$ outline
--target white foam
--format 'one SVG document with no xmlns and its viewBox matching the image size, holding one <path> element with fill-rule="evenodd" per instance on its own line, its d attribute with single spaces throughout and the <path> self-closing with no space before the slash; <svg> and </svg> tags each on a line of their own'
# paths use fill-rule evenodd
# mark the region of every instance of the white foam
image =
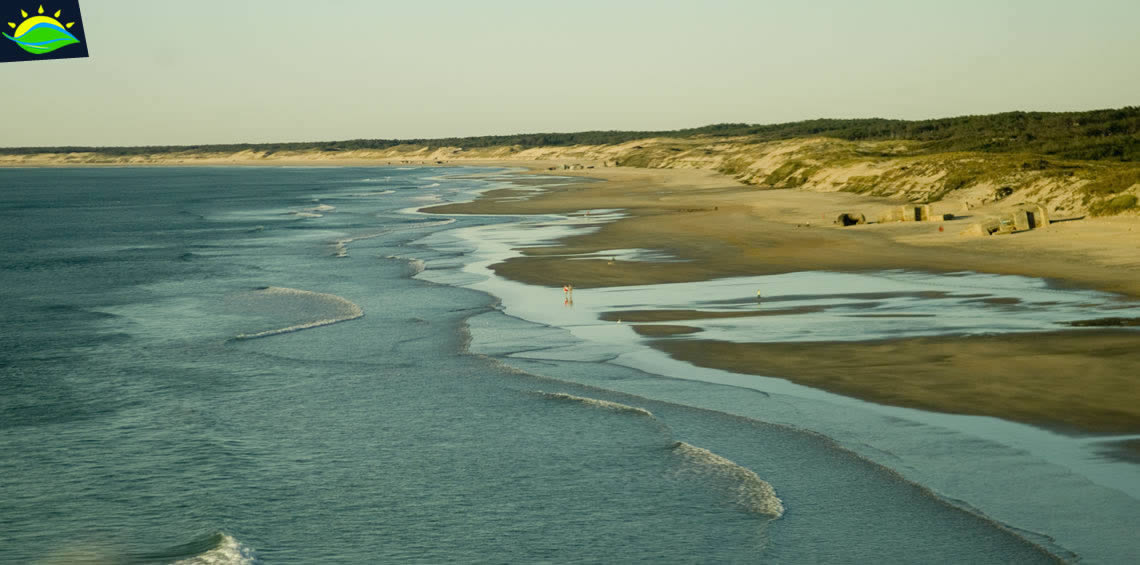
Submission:
<svg viewBox="0 0 1140 565">
<path fill-rule="evenodd" d="M 358 241 L 372 239 L 389 233 L 436 227 L 450 224 L 457 221 L 453 218 L 428 222 L 421 222 L 410 225 L 392 228 L 367 234 L 338 239 L 333 244 L 333 255 L 338 258 L 344 258 L 348 256 L 348 244 Z M 421 267 L 416 273 L 422 272 L 423 268 Z"/>
<path fill-rule="evenodd" d="M 223 534 L 220 543 L 214 548 L 200 555 L 186 559 L 174 562 L 174 565 L 251 565 L 255 562 L 251 550 L 244 546 L 233 537 Z"/>
<path fill-rule="evenodd" d="M 577 396 L 564 393 L 551 393 L 540 391 L 536 391 L 536 393 L 547 398 L 576 402 L 589 406 L 620 412 L 636 414 L 652 418 L 653 414 L 649 411 L 645 409 L 614 402 Z"/>
<path fill-rule="evenodd" d="M 356 241 L 371 239 L 389 233 L 394 230 L 383 230 L 383 231 L 362 235 L 339 239 L 334 242 L 334 256 L 338 258 L 344 258 L 348 256 L 348 252 L 347 245 Z"/>
<path fill-rule="evenodd" d="M 454 218 L 448 218 L 442 220 L 427 222 L 420 223 L 415 225 L 414 228 L 420 229 L 430 227 L 434 227 L 452 224 L 458 221 Z"/>
<path fill-rule="evenodd" d="M 693 468 L 686 470 L 698 474 L 709 475 L 733 481 L 736 485 L 737 503 L 751 512 L 763 514 L 778 518 L 783 515 L 785 510 L 782 502 L 777 496 L 773 487 L 754 472 L 712 452 L 683 442 L 677 442 L 672 450 L 692 464 Z"/>
<path fill-rule="evenodd" d="M 336 309 L 333 317 L 250 334 L 237 334 L 234 339 L 243 340 L 266 337 L 329 325 L 364 317 L 364 310 L 354 303 L 340 296 L 329 294 L 282 287 L 268 287 L 256 292 L 266 295 L 276 295 L 295 296 L 318 299 L 331 304 Z"/>
<path fill-rule="evenodd" d="M 804 273 L 632 287 L 579 289 L 576 305 L 566 305 L 559 287 L 536 287 L 500 278 L 489 267 L 521 254 L 520 249 L 561 235 L 567 224 L 552 216 L 516 216 L 516 223 L 469 227 L 437 234 L 417 242 L 462 257 L 462 267 L 441 268 L 435 263 L 418 278 L 476 289 L 501 298 L 501 313 L 549 328 L 562 328 L 566 340 L 545 348 L 533 347 L 533 337 L 514 341 L 498 332 L 475 332 L 472 352 L 502 355 L 525 350 L 516 357 L 570 359 L 578 351 L 582 360 L 595 360 L 608 350 L 614 364 L 673 378 L 713 383 L 764 394 L 760 397 L 708 388 L 702 396 L 640 380 L 610 381 L 605 389 L 729 413 L 824 435 L 857 454 L 899 473 L 904 479 L 929 488 L 940 497 L 1017 529 L 1034 531 L 1054 539 L 1050 552 L 1062 546 L 1094 561 L 1117 562 L 1124 555 L 1118 542 L 1137 530 L 1136 500 L 1140 500 L 1140 466 L 1103 457 L 1099 444 L 1031 426 L 991 418 L 929 412 L 871 403 L 794 384 L 789 381 L 693 366 L 651 348 L 628 325 L 598 320 L 599 312 L 635 309 L 757 310 L 819 305 L 838 315 L 788 315 L 685 321 L 727 340 L 770 341 L 782 336 L 786 342 L 836 333 L 833 327 L 846 326 L 845 335 L 865 335 L 877 318 L 847 317 L 860 311 L 840 309 L 853 299 L 825 296 L 863 292 L 909 292 L 871 306 L 879 313 L 913 313 L 929 306 L 932 318 L 886 318 L 894 336 L 901 327 L 913 331 L 923 320 L 939 326 L 986 317 L 985 331 L 1057 330 L 1056 321 L 1089 317 L 1090 307 L 1118 314 L 1125 304 L 1106 294 L 1053 289 L 1045 281 L 965 272 L 955 277 L 900 271 L 873 273 Z M 1020 298 L 1023 308 L 971 303 L 966 294 Z M 755 302 L 756 289 L 781 300 Z M 793 328 L 795 321 L 815 321 L 810 328 Z M 1097 508 L 1095 513 L 1072 513 L 1073 508 Z M 926 291 L 945 291 L 943 297 L 921 295 Z M 947 320 L 947 310 L 968 310 Z M 409 208 L 408 214 L 426 214 Z"/>
</svg>

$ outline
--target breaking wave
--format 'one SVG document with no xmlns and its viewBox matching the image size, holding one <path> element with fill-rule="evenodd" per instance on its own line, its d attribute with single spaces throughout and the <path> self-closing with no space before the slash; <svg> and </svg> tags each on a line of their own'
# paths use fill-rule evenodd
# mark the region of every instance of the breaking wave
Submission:
<svg viewBox="0 0 1140 565">
<path fill-rule="evenodd" d="M 321 302 L 331 308 L 331 316 L 329 317 L 280 328 L 247 334 L 237 334 L 234 339 L 243 340 L 260 338 L 324 326 L 364 317 L 364 312 L 362 308 L 354 303 L 342 297 L 335 295 L 282 287 L 266 287 L 255 292 L 263 296 L 288 296 L 304 298 Z"/>
<path fill-rule="evenodd" d="M 686 459 L 692 466 L 687 472 L 708 476 L 730 481 L 736 494 L 736 502 L 749 511 L 778 518 L 783 515 L 785 510 L 782 502 L 777 496 L 773 487 L 754 472 L 712 452 L 683 442 L 676 442 L 673 447 L 673 452 Z"/>
<path fill-rule="evenodd" d="M 409 226 L 403 227 L 399 229 L 420 229 L 430 227 L 434 227 L 452 224 L 458 221 L 454 218 L 445 218 L 447 219 L 417 222 Z"/>
<path fill-rule="evenodd" d="M 251 550 L 244 546 L 233 537 L 223 533 L 216 533 L 207 539 L 213 544 L 209 549 L 195 556 L 174 561 L 174 565 L 249 565 L 255 562 Z"/>
<path fill-rule="evenodd" d="M 357 241 L 372 239 L 390 233 L 435 227 L 451 224 L 456 221 L 453 217 L 448 219 L 422 222 L 417 222 L 383 230 L 367 234 L 338 239 L 332 244 L 333 248 L 333 256 L 339 258 L 344 258 L 348 257 L 348 245 Z"/>
<path fill-rule="evenodd" d="M 391 232 L 393 230 L 384 230 L 379 232 L 340 239 L 335 241 L 333 245 L 334 249 L 334 256 L 338 258 L 344 258 L 348 256 L 348 250 L 347 245 L 353 242 L 375 238 Z"/>
<path fill-rule="evenodd" d="M 255 561 L 253 551 L 231 536 L 222 532 L 215 532 L 198 536 L 185 543 L 158 549 L 144 550 L 126 550 L 108 541 L 103 540 L 62 547 L 46 555 L 31 559 L 31 562 L 44 565 L 103 564 L 114 563 L 135 564 L 216 565 L 252 565 Z"/>
<path fill-rule="evenodd" d="M 617 412 L 628 413 L 653 418 L 653 414 L 649 411 L 644 409 L 614 402 L 577 396 L 564 393 L 552 393 L 540 391 L 536 391 L 536 394 L 550 399 L 580 403 L 585 405 Z"/>
</svg>

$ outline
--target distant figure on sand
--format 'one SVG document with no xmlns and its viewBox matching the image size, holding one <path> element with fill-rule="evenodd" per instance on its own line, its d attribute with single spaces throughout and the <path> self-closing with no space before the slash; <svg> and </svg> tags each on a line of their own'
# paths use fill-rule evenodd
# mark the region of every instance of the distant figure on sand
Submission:
<svg viewBox="0 0 1140 565">
<path fill-rule="evenodd" d="M 762 298 L 762 294 L 760 290 L 757 290 L 756 297 L 757 301 L 760 301 Z"/>
</svg>

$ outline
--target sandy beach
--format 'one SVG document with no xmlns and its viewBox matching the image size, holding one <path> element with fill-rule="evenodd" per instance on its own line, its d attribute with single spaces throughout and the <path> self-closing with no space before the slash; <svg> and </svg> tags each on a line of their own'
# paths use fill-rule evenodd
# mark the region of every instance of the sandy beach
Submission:
<svg viewBox="0 0 1140 565">
<path fill-rule="evenodd" d="M 295 375 L 263 370 L 266 355 L 252 355 L 248 369 L 219 381 L 225 388 L 265 374 L 284 395 L 272 405 L 293 404 L 295 382 L 311 382 L 313 394 L 340 388 L 337 378 L 375 388 L 375 367 L 391 365 L 392 342 L 417 346 L 410 359 L 435 359 L 440 335 L 454 345 L 457 380 L 435 379 L 439 366 L 391 373 L 410 397 L 435 407 L 449 393 L 462 404 L 491 395 L 462 388 L 483 383 L 498 365 L 539 377 L 505 396 L 522 404 L 477 410 L 512 439 L 543 424 L 593 446 L 604 443 L 557 419 L 558 406 L 531 405 L 536 390 L 617 402 L 625 412 L 569 407 L 602 433 L 635 429 L 649 457 L 662 456 L 662 428 L 690 416 L 702 419 L 673 436 L 724 457 L 788 493 L 788 519 L 835 514 L 813 511 L 803 495 L 840 499 L 851 510 L 854 538 L 862 541 L 867 509 L 911 500 L 888 491 L 850 488 L 868 482 L 850 471 L 850 462 L 940 508 L 1049 536 L 1056 553 L 1112 562 L 1134 521 L 1136 436 L 1118 436 L 1137 430 L 1135 328 L 1064 327 L 1064 321 L 1140 316 L 1140 302 L 1126 296 L 1057 286 L 1096 288 L 1091 282 L 904 270 L 936 248 L 891 240 L 937 224 L 835 227 L 813 220 L 846 207 L 888 207 L 893 203 L 857 195 L 756 189 L 707 172 L 603 167 L 566 171 L 556 162 L 541 162 L 537 176 L 517 161 L 471 161 L 448 163 L 496 167 L 443 169 L 433 167 L 315 168 L 303 160 L 275 169 L 211 168 L 6 171 L 13 193 L 39 198 L 41 214 L 69 227 L 92 213 L 39 195 L 58 185 L 80 194 L 101 178 L 119 215 L 137 217 L 131 193 L 209 238 L 189 253 L 142 248 L 129 253 L 153 257 L 154 268 L 140 269 L 109 244 L 110 267 L 148 273 L 175 265 L 186 273 L 218 265 L 235 249 L 265 258 L 266 269 L 240 269 L 237 302 L 214 305 L 221 313 L 266 312 L 264 325 L 233 318 L 222 337 L 272 332 L 268 339 L 226 341 L 225 347 L 262 350 L 298 365 Z M 212 305 L 228 291 L 203 289 L 194 276 L 160 295 L 169 308 L 125 307 L 95 319 L 97 332 L 127 328 L 185 353 L 187 362 L 228 364 L 231 359 L 183 345 L 188 334 L 216 344 L 215 320 L 184 314 L 187 295 Z M 378 418 L 366 425 L 343 426 L 346 395 L 336 394 L 328 419 L 340 430 L 377 429 L 399 410 L 377 410 L 374 399 L 360 402 L 360 413 Z M 768 442 L 734 452 L 700 434 L 720 429 Z M 313 379 L 313 365 L 292 360 L 307 339 L 314 358 L 328 361 L 330 378 Z M 489 456 L 512 469 L 562 443 L 540 440 L 526 457 Z M 466 430 L 478 419 L 446 405 L 437 412 Z M 453 427 L 431 416 L 393 437 Z M 250 210 L 247 197 L 227 199 L 245 181 L 264 203 Z M 456 218 L 463 211 L 528 213 L 511 218 Z M 343 374 L 363 353 L 375 356 L 355 380 Z M 432 203 L 464 198 L 474 202 L 438 208 L 448 214 L 416 213 Z M 614 442 L 602 460 L 625 461 L 629 443 Z M 835 489 L 824 489 L 803 467 L 835 476 Z M 48 445 L 57 428 L 49 425 L 27 445 Z M 313 303 L 279 312 L 261 300 Z M 283 331 L 350 317 L 356 320 L 288 334 Z M 478 429 L 453 445 L 474 445 L 488 435 Z M 1098 507 L 1095 529 L 1084 515 L 1067 509 Z M 561 283 L 576 285 L 577 306 L 563 297 Z M 171 222 L 160 219 L 146 232 L 164 237 Z M 802 457 L 815 443 L 825 448 L 818 463 Z M 447 315 L 448 324 L 424 322 L 428 309 Z M 117 235 L 105 222 L 94 222 L 89 233 Z M 233 405 L 244 415 L 251 397 L 238 394 Z M 953 337 L 969 331 L 1008 332 L 984 337 Z M 169 429 L 166 409 L 156 411 L 158 429 Z M 455 452 L 446 445 L 436 461 L 455 461 Z M 71 246 L 70 231 L 45 230 Z M 377 396 L 390 399 L 395 383 L 384 383 Z M 90 283 L 79 277 L 58 277 L 83 289 Z M 454 476 L 461 486 L 473 483 L 465 469 Z M 268 238 L 276 238 L 278 253 L 264 253 Z M 467 300 L 453 305 L 421 293 Z M 133 350 L 115 345 L 133 368 Z M 296 216 L 297 210 L 321 210 L 321 217 Z M 219 395 L 212 389 L 202 400 L 212 406 Z M 966 258 L 978 252 L 944 246 Z M 279 421 L 299 421 L 291 409 Z M 26 265 L 53 260 L 30 256 Z M 435 414 L 415 406 L 408 414 Z M 831 523 L 812 531 L 836 532 Z M 526 412 L 532 424 L 511 417 Z M 428 381 L 440 394 L 424 394 Z M 67 329 L 52 334 L 74 340 Z M 324 430 L 312 437 L 325 446 Z"/>
<path fill-rule="evenodd" d="M 187 159 L 130 160 L 112 163 L 70 162 L 58 155 L 2 161 L 0 166 L 479 166 L 517 169 L 516 184 L 543 190 L 500 189 L 487 192 L 472 202 L 431 207 L 424 210 L 442 214 L 585 214 L 587 210 L 621 210 L 625 217 L 590 233 L 568 236 L 552 245 L 527 248 L 520 256 L 492 266 L 497 275 L 528 284 L 557 287 L 570 283 L 579 288 L 701 281 L 718 278 L 809 271 L 866 272 L 895 269 L 948 273 L 966 271 L 1039 277 L 1060 288 L 1096 289 L 1140 299 L 1140 216 L 1099 218 L 1055 216 L 1049 228 L 998 236 L 965 235 L 975 221 L 1001 213 L 998 205 L 966 207 L 959 201 L 933 203 L 934 214 L 955 213 L 951 221 L 872 223 L 846 227 L 834 226 L 834 219 L 843 212 L 861 213 L 871 220 L 906 202 L 845 192 L 762 188 L 704 169 L 613 167 L 602 161 L 574 158 L 439 158 L 399 159 L 389 154 L 332 156 L 320 154 L 265 156 L 237 154 Z M 1132 376 L 1140 361 L 1140 335 L 1132 328 L 1081 329 L 1000 337 L 983 336 L 877 342 L 865 345 L 829 342 L 732 344 L 691 340 L 681 315 L 675 325 L 641 326 L 641 334 L 658 338 L 654 347 L 696 365 L 780 378 L 870 401 L 953 413 L 986 415 L 1064 430 L 1140 433 L 1140 386 Z M 614 260 L 604 257 L 569 260 L 564 256 L 633 248 L 658 250 L 679 260 L 667 262 Z M 550 177 L 583 177 L 582 183 L 556 182 Z"/>
<path fill-rule="evenodd" d="M 832 224 L 838 214 L 852 210 L 873 218 L 902 202 L 841 192 L 816 192 L 788 189 L 761 190 L 710 171 L 675 169 L 599 168 L 583 171 L 546 171 L 547 162 L 493 161 L 488 166 L 527 166 L 532 174 L 546 173 L 597 178 L 606 182 L 569 185 L 546 190 L 541 196 L 521 199 L 514 190 L 490 191 L 476 202 L 431 208 L 439 212 L 494 214 L 572 213 L 590 209 L 623 209 L 630 217 L 591 234 L 562 241 L 557 249 L 531 249 L 526 258 L 499 266 L 500 274 L 535 284 L 558 286 L 571 279 L 580 287 L 701 280 L 714 277 L 778 273 L 805 270 L 841 270 L 915 269 L 939 272 L 974 271 L 1055 279 L 1056 284 L 1092 288 L 1140 297 L 1140 218 L 1132 216 L 1105 218 L 1055 218 L 1048 229 L 987 237 L 962 234 L 976 219 L 996 211 L 981 207 L 945 222 L 900 222 L 839 227 Z M 634 247 L 664 249 L 688 261 L 682 265 L 611 265 L 601 260 L 568 262 L 542 258 L 544 254 L 585 253 L 599 250 Z M 947 202 L 931 206 L 937 214 L 953 206 Z M 573 274 L 560 267 L 574 266 Z"/>
<path fill-rule="evenodd" d="M 560 286 L 570 280 L 577 288 L 696 281 L 725 277 L 819 270 L 853 272 L 899 269 L 945 272 L 971 271 L 1047 278 L 1056 287 L 1097 289 L 1140 298 L 1140 222 L 1134 217 L 1057 221 L 1046 229 L 1002 236 L 961 236 L 969 217 L 945 222 L 870 224 L 843 228 L 830 223 L 842 211 L 856 211 L 873 218 L 899 202 L 850 194 L 756 189 L 708 171 L 598 168 L 585 171 L 553 171 L 604 180 L 549 187 L 539 194 L 508 189 L 489 192 L 475 202 L 434 207 L 432 212 L 492 214 L 582 214 L 585 210 L 622 209 L 627 217 L 587 234 L 569 236 L 553 245 L 526 249 L 523 255 L 492 267 L 501 276 L 535 285 Z M 678 325 L 642 326 L 641 333 L 658 338 L 653 345 L 677 358 L 700 366 L 785 378 L 797 383 L 881 403 L 954 413 L 992 416 L 1060 430 L 1131 433 L 1140 432 L 1140 387 L 1134 379 L 1134 367 L 1140 366 L 1140 335 L 1129 329 L 1062 331 L 1009 335 L 913 339 L 867 342 L 735 343 L 689 340 L 683 314 L 658 318 L 655 322 L 678 321 Z M 659 249 L 684 261 L 673 262 L 617 261 L 605 258 L 568 260 L 564 255 L 630 248 Z M 486 164 L 528 167 L 531 173 L 544 173 L 551 163 L 507 162 Z"/>
<path fill-rule="evenodd" d="M 61 2 L 12 4 L 0 48 L 8 113 L 0 155 L 0 438 L 0 563 L 536 563 L 1132 563 L 1140 551 L 1140 87 L 1131 53 L 1140 52 L 1140 2 L 1056 3 L 1043 10 L 1001 2 L 977 8 L 880 2 L 524 3 L 266 3 Z"/>
</svg>

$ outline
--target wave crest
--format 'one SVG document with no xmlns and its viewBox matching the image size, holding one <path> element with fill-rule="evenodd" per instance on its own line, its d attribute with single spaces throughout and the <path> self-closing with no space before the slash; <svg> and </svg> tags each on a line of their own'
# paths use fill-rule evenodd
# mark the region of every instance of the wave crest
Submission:
<svg viewBox="0 0 1140 565">
<path fill-rule="evenodd" d="M 536 391 L 536 393 L 546 398 L 565 401 L 575 402 L 598 408 L 619 412 L 628 413 L 653 418 L 653 414 L 649 411 L 644 409 L 614 402 L 572 395 L 564 393 L 552 393 L 540 391 Z"/>
<path fill-rule="evenodd" d="M 348 257 L 348 245 L 354 242 L 376 238 L 390 233 L 406 231 L 447 225 L 456 221 L 453 217 L 445 220 L 421 222 L 385 229 L 377 232 L 338 239 L 333 244 L 333 256 L 339 258 L 344 258 Z"/>
<path fill-rule="evenodd" d="M 172 562 L 176 565 L 250 565 L 255 562 L 251 550 L 244 546 L 233 537 L 223 533 L 214 534 L 211 539 L 217 541 L 212 548 L 198 555 Z"/>
<path fill-rule="evenodd" d="M 783 515 L 785 509 L 782 502 L 777 496 L 773 487 L 752 471 L 712 452 L 683 442 L 677 442 L 673 447 L 673 451 L 691 463 L 693 467 L 687 471 L 728 480 L 734 483 L 738 503 L 749 511 L 778 518 Z"/>
<path fill-rule="evenodd" d="M 285 327 L 248 334 L 238 334 L 233 339 L 244 340 L 260 338 L 324 326 L 360 318 L 364 316 L 364 311 L 360 306 L 342 297 L 335 295 L 282 287 L 266 287 L 255 291 L 259 294 L 273 296 L 292 296 L 318 300 L 329 304 L 332 308 L 332 317 L 312 321 Z"/>
</svg>

